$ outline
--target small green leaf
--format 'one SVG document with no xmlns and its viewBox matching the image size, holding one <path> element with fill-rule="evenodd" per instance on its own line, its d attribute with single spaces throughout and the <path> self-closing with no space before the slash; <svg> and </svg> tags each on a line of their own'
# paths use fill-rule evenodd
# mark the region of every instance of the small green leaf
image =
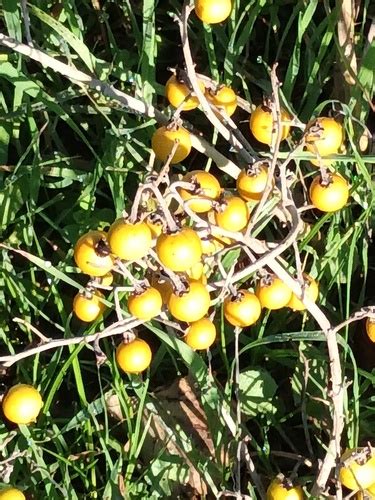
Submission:
<svg viewBox="0 0 375 500">
<path fill-rule="evenodd" d="M 239 374 L 239 386 L 241 406 L 242 412 L 254 418 L 257 414 L 275 413 L 277 408 L 274 404 L 274 396 L 277 389 L 277 385 L 273 378 L 266 370 L 260 369 L 251 369 Z"/>
</svg>

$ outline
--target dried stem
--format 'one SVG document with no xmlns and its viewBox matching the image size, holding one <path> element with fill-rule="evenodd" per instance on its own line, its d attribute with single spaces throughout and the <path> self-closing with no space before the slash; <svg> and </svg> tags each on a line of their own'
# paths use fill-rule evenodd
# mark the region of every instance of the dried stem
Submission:
<svg viewBox="0 0 375 500">
<path fill-rule="evenodd" d="M 108 84 L 90 76 L 70 65 L 64 63 L 50 56 L 42 51 L 19 42 L 1 33 L 0 34 L 0 44 L 8 47 L 19 53 L 24 55 L 62 75 L 81 87 L 88 87 L 111 99 L 119 102 L 131 112 L 152 118 L 162 125 L 166 125 L 169 121 L 167 116 L 163 114 L 152 106 L 123 92 Z M 238 176 L 240 169 L 230 160 L 220 153 L 210 144 L 201 137 L 191 133 L 191 138 L 192 146 L 198 151 L 211 158 L 221 170 L 234 178 Z"/>
</svg>

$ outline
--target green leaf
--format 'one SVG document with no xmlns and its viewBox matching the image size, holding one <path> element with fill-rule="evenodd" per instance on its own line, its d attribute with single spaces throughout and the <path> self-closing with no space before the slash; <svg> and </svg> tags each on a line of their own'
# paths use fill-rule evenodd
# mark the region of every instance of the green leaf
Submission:
<svg viewBox="0 0 375 500">
<path fill-rule="evenodd" d="M 259 414 L 271 414 L 275 413 L 277 409 L 274 403 L 274 396 L 277 389 L 277 385 L 273 378 L 266 370 L 260 369 L 251 369 L 239 374 L 239 385 L 241 408 L 242 412 L 249 416 L 254 417 Z"/>
</svg>

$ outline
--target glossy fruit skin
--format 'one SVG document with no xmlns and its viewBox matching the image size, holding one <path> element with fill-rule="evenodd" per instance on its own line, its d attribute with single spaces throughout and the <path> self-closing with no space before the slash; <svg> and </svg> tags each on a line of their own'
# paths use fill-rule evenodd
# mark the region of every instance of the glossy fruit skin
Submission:
<svg viewBox="0 0 375 500">
<path fill-rule="evenodd" d="M 319 290 L 318 283 L 310 276 L 306 274 L 303 274 L 304 279 L 307 286 L 305 289 L 305 293 L 306 297 L 310 299 L 311 301 L 316 302 L 319 294 Z M 290 308 L 295 311 L 304 311 L 306 308 L 302 301 L 296 296 L 293 292 L 290 300 L 286 306 Z"/>
<path fill-rule="evenodd" d="M 101 251 L 100 247 L 102 243 L 107 241 L 107 234 L 102 231 L 91 231 L 81 236 L 75 245 L 74 250 L 74 257 L 76 264 L 83 273 L 96 277 L 104 276 L 106 274 L 113 268 L 113 258 L 109 253 Z"/>
<path fill-rule="evenodd" d="M 191 268 L 202 259 L 202 247 L 200 238 L 194 230 L 188 227 L 186 227 L 176 233 L 168 234 L 163 233 L 157 238 L 156 245 L 156 250 L 158 257 L 163 265 L 167 268 L 175 272 L 184 272 Z"/>
<path fill-rule="evenodd" d="M 216 328 L 212 321 L 207 318 L 202 318 L 195 322 L 191 323 L 184 338 L 184 340 L 192 349 L 197 350 L 202 350 L 207 349 L 215 342 L 216 336 Z"/>
<path fill-rule="evenodd" d="M 270 484 L 267 490 L 266 497 L 267 500 L 303 500 L 304 496 L 302 488 L 299 486 L 295 486 L 289 489 L 285 486 L 283 484 L 278 478 L 275 478 Z"/>
<path fill-rule="evenodd" d="M 90 322 L 94 321 L 102 315 L 106 307 L 104 303 L 99 299 L 104 299 L 104 295 L 98 290 L 96 290 L 95 293 L 85 295 L 81 293 L 76 294 L 73 301 L 73 311 L 80 320 L 84 322 Z"/>
<path fill-rule="evenodd" d="M 330 174 L 330 183 L 327 185 L 321 185 L 321 176 L 319 175 L 314 178 L 310 186 L 309 193 L 311 201 L 315 208 L 316 208 L 323 212 L 333 212 L 342 209 L 347 203 L 349 196 L 349 186 L 347 181 L 339 174 Z"/>
<path fill-rule="evenodd" d="M 43 405 L 42 398 L 38 390 L 32 386 L 27 384 L 18 384 L 11 387 L 5 395 L 2 402 L 3 413 L 8 420 L 16 424 L 29 424 L 36 421 L 38 415 Z"/>
<path fill-rule="evenodd" d="M 189 203 L 188 207 L 196 213 L 202 213 L 207 212 L 212 208 L 212 204 L 209 200 L 215 200 L 220 196 L 221 188 L 219 181 L 211 173 L 201 170 L 196 170 L 188 172 L 181 181 L 197 183 L 199 187 L 198 188 L 199 194 L 183 189 L 179 189 L 179 193 L 184 201 L 194 198 L 195 200 Z M 201 195 L 203 198 L 198 199 Z M 207 200 L 204 198 L 210 198 Z"/>
<path fill-rule="evenodd" d="M 141 259 L 146 256 L 152 244 L 152 234 L 150 229 L 145 222 L 134 223 L 134 224 L 127 222 L 125 219 L 121 218 L 115 221 L 111 226 L 108 232 L 108 240 L 112 253 L 121 259 L 131 261 Z"/>
<path fill-rule="evenodd" d="M 135 338 L 134 340 L 128 343 L 122 342 L 124 343 L 119 344 L 116 350 L 116 360 L 118 365 L 125 373 L 134 374 L 140 373 L 148 368 L 151 363 L 152 357 L 152 352 L 147 342 L 139 338 Z"/>
<path fill-rule="evenodd" d="M 362 466 L 354 460 L 345 464 L 340 468 L 339 479 L 344 486 L 351 490 L 356 491 L 361 488 L 366 489 L 370 487 L 374 484 L 375 472 L 375 456 L 371 456 Z M 343 455 L 341 459 L 343 462 L 354 450 L 347 450 Z"/>
<path fill-rule="evenodd" d="M 149 287 L 140 294 L 135 293 L 131 294 L 128 298 L 127 306 L 129 311 L 131 315 L 138 319 L 148 321 L 160 314 L 163 303 L 162 297 L 159 291 L 154 287 Z"/>
<path fill-rule="evenodd" d="M 272 142 L 272 136 L 275 135 L 276 137 L 276 131 L 273 131 L 273 118 L 271 110 L 264 106 L 260 104 L 253 112 L 250 117 L 250 129 L 254 137 L 261 143 L 266 144 L 270 146 Z M 290 125 L 282 125 L 281 141 L 287 138 L 289 134 L 290 129 Z M 281 120 L 287 122 L 291 119 L 289 115 L 285 110 L 281 110 Z"/>
<path fill-rule="evenodd" d="M 258 168 L 256 172 L 252 173 L 248 173 L 247 169 L 241 171 L 236 181 L 236 187 L 239 194 L 245 201 L 259 201 L 261 197 L 267 186 L 268 178 L 268 168 L 263 165 Z"/>
<path fill-rule="evenodd" d="M 228 296 L 224 301 L 224 315 L 227 321 L 232 325 L 238 327 L 247 327 L 255 323 L 259 319 L 261 312 L 261 305 L 259 300 L 256 295 L 244 289 L 239 289 L 236 296 Z"/>
<path fill-rule="evenodd" d="M 215 93 L 211 92 L 210 90 L 206 91 L 206 97 L 208 101 L 216 106 L 221 110 L 224 110 L 226 115 L 230 117 L 233 115 L 237 107 L 237 96 L 235 92 L 234 92 L 232 88 L 225 86 L 220 87 Z"/>
<path fill-rule="evenodd" d="M 343 142 L 343 126 L 333 118 L 327 117 L 319 117 L 310 124 L 309 123 L 307 133 L 305 138 L 306 142 L 306 149 L 313 153 L 317 153 L 323 157 L 328 155 L 337 153 L 339 150 Z M 317 137 L 309 131 L 313 126 L 317 126 L 322 129 L 320 133 L 321 137 Z M 314 164 L 320 164 L 313 161 Z"/>
<path fill-rule="evenodd" d="M 178 80 L 176 75 L 172 75 L 167 81 L 165 91 L 166 97 L 169 102 L 173 107 L 177 108 L 181 105 L 184 100 L 191 92 L 189 88 L 185 83 Z M 181 109 L 184 111 L 189 111 L 194 109 L 199 106 L 199 101 L 196 96 L 190 95 L 185 101 Z M 203 93 L 205 89 L 204 82 L 198 81 L 200 87 Z"/>
<path fill-rule="evenodd" d="M 259 282 L 256 288 L 256 294 L 260 302 L 262 307 L 267 308 L 271 310 L 276 310 L 286 306 L 289 302 L 292 296 L 292 292 L 288 286 L 281 280 L 277 277 L 273 276 L 269 284 Z"/>
<path fill-rule="evenodd" d="M 213 24 L 222 22 L 229 17 L 232 9 L 232 4 L 231 0 L 195 0 L 194 4 L 195 8 L 195 12 L 198 18 L 202 21 L 208 24 Z"/>
<path fill-rule="evenodd" d="M 163 162 L 165 162 L 171 152 L 174 145 L 174 140 L 178 141 L 178 145 L 170 164 L 176 164 L 182 162 L 190 153 L 192 145 L 189 132 L 181 126 L 175 130 L 166 128 L 164 125 L 155 131 L 151 140 L 153 150 L 157 159 Z"/>
<path fill-rule="evenodd" d="M 248 208 L 246 202 L 242 198 L 235 196 L 228 196 L 223 200 L 226 206 L 223 210 L 215 212 L 215 220 L 217 225 L 223 229 L 230 231 L 236 232 L 240 231 L 245 228 L 248 222 L 250 217 Z"/>
<path fill-rule="evenodd" d="M 189 279 L 189 290 L 180 296 L 175 293 L 172 293 L 169 298 L 168 304 L 168 308 L 172 316 L 180 321 L 191 322 L 198 321 L 206 315 L 210 306 L 210 295 L 205 285 L 198 281 Z"/>
<path fill-rule="evenodd" d="M 366 323 L 366 332 L 368 337 L 371 341 L 371 342 L 375 343 L 375 322 L 369 318 L 367 318 Z"/>
<path fill-rule="evenodd" d="M 26 500 L 26 498 L 22 491 L 16 488 L 10 487 L 0 490 L 0 500 Z"/>
</svg>

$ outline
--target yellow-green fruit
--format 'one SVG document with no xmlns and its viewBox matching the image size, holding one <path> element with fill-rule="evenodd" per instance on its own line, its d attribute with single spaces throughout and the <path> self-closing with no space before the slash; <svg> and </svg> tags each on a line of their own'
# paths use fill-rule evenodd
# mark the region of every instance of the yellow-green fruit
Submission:
<svg viewBox="0 0 375 500">
<path fill-rule="evenodd" d="M 176 129 L 169 129 L 164 126 L 157 129 L 154 133 L 151 140 L 153 150 L 157 159 L 165 162 L 171 153 L 176 141 L 177 143 L 177 147 L 171 160 L 171 164 L 181 163 L 190 153 L 192 147 L 191 142 L 190 134 L 186 129 L 181 126 Z"/>
<path fill-rule="evenodd" d="M 214 342 L 216 338 L 216 328 L 212 321 L 207 318 L 203 318 L 195 322 L 191 323 L 185 336 L 184 340 L 192 349 L 199 350 L 208 349 Z"/>
<path fill-rule="evenodd" d="M 329 117 L 319 117 L 310 124 L 309 124 L 305 139 L 306 141 L 306 149 L 313 153 L 317 153 L 322 157 L 337 153 L 343 141 L 343 126 L 333 118 Z M 312 132 L 313 127 L 318 130 L 316 132 Z"/>
<path fill-rule="evenodd" d="M 313 180 L 310 186 L 309 193 L 311 201 L 314 206 L 315 207 L 323 212 L 333 212 L 342 209 L 347 203 L 349 196 L 349 184 L 340 174 L 330 174 L 328 184 L 323 184 L 322 181 L 321 175 L 317 175 Z"/>
<path fill-rule="evenodd" d="M 222 22 L 229 17 L 232 9 L 232 4 L 231 0 L 195 0 L 195 12 L 198 18 L 202 21 L 208 24 L 213 24 Z"/>
<path fill-rule="evenodd" d="M 253 172 L 249 172 L 246 169 L 241 171 L 236 181 L 237 190 L 241 197 L 242 198 L 247 201 L 257 201 L 261 199 L 262 195 L 265 190 L 267 186 L 268 178 L 268 169 L 266 166 L 262 165 Z"/>
<path fill-rule="evenodd" d="M 187 205 L 191 210 L 197 213 L 203 213 L 209 211 L 212 207 L 212 202 L 209 200 L 216 200 L 219 196 L 221 192 L 221 187 L 219 182 L 214 175 L 202 170 L 195 170 L 188 173 L 183 177 L 182 181 L 195 183 L 197 186 L 198 193 L 181 188 L 179 192 L 183 200 L 186 201 L 195 198 Z"/>
<path fill-rule="evenodd" d="M 163 265 L 167 268 L 175 272 L 183 272 L 190 269 L 201 260 L 202 254 L 202 248 L 201 241 L 197 233 L 192 228 L 186 227 L 176 233 L 168 234 L 163 233 L 157 238 L 156 245 L 156 249 L 157 255 Z"/>
<path fill-rule="evenodd" d="M 108 241 L 112 252 L 121 259 L 132 261 L 141 259 L 146 256 L 152 244 L 152 234 L 150 229 L 145 222 L 131 223 L 122 218 L 120 218 L 113 223 L 110 228 L 108 234 Z"/>
<path fill-rule="evenodd" d="M 83 273 L 96 277 L 104 276 L 106 274 L 113 268 L 113 258 L 109 253 L 106 245 L 107 237 L 106 233 L 102 231 L 89 231 L 89 232 L 81 236 L 75 245 L 74 250 L 74 257 L 76 264 Z"/>
<path fill-rule="evenodd" d="M 178 80 L 176 76 L 172 75 L 167 81 L 165 90 L 167 99 L 172 106 L 176 108 L 180 107 L 182 104 L 182 111 L 189 111 L 194 109 L 198 107 L 199 101 L 196 96 L 191 95 L 191 91 L 187 85 L 183 82 Z M 203 82 L 199 81 L 199 85 L 203 93 L 205 88 L 205 87 Z"/>
<path fill-rule="evenodd" d="M 286 306 L 289 302 L 292 296 L 292 292 L 288 286 L 280 279 L 275 276 L 271 278 L 270 283 L 262 283 L 262 280 L 257 286 L 255 292 L 260 302 L 262 307 L 267 308 L 271 310 L 276 310 Z"/>
<path fill-rule="evenodd" d="M 319 293 L 319 289 L 318 284 L 310 275 L 304 274 L 304 278 L 306 285 L 304 292 L 307 298 L 314 302 L 317 300 Z M 294 310 L 302 311 L 306 309 L 305 305 L 303 303 L 296 295 L 297 294 L 292 293 L 292 296 L 287 306 Z"/>
<path fill-rule="evenodd" d="M 215 92 L 207 91 L 206 96 L 207 100 L 216 106 L 221 110 L 224 110 L 226 115 L 230 117 L 235 111 L 237 107 L 237 96 L 235 92 L 234 92 L 232 88 L 225 86 L 223 86 Z"/>
<path fill-rule="evenodd" d="M 260 105 L 253 112 L 250 117 L 250 129 L 255 138 L 260 142 L 269 145 L 271 145 L 276 136 L 277 131 L 275 129 L 272 112 L 266 106 Z M 288 123 L 291 119 L 289 114 L 285 110 L 281 110 L 281 121 L 286 122 L 286 123 L 282 125 L 281 140 L 285 139 L 289 136 L 290 126 Z"/>
<path fill-rule="evenodd" d="M 102 315 L 106 307 L 104 303 L 99 299 L 104 299 L 104 295 L 98 290 L 94 293 L 86 295 L 79 293 L 74 297 L 73 304 L 73 310 L 75 314 L 81 321 L 88 322 L 95 321 L 98 317 Z"/>
<path fill-rule="evenodd" d="M 267 500 L 302 500 L 304 497 L 302 488 L 299 486 L 294 486 L 289 488 L 282 483 L 278 478 L 275 478 L 268 487 L 266 497 Z"/>
<path fill-rule="evenodd" d="M 136 318 L 143 320 L 148 321 L 160 314 L 163 303 L 162 297 L 158 289 L 154 287 L 149 287 L 141 293 L 134 293 L 129 296 L 127 305 L 129 310 L 130 314 Z"/>
<path fill-rule="evenodd" d="M 198 321 L 206 315 L 210 306 L 210 295 L 205 285 L 199 281 L 189 280 L 188 290 L 180 295 L 174 292 L 170 296 L 168 302 L 168 308 L 172 316 L 173 316 L 180 321 L 191 322 Z"/>
<path fill-rule="evenodd" d="M 375 321 L 369 318 L 367 318 L 366 323 L 366 332 L 370 340 L 375 343 Z"/>
<path fill-rule="evenodd" d="M 43 405 L 42 397 L 37 389 L 30 385 L 26 384 L 17 384 L 9 389 L 3 398 L 2 405 L 4 416 L 10 421 L 17 424 L 29 424 L 36 421 L 36 419 Z"/>
<path fill-rule="evenodd" d="M 136 374 L 146 370 L 150 364 L 152 359 L 152 352 L 147 342 L 139 338 L 135 338 L 132 342 L 119 344 L 116 350 L 116 360 L 118 365 L 125 373 Z"/>
<path fill-rule="evenodd" d="M 228 296 L 224 301 L 224 315 L 227 321 L 232 325 L 238 327 L 247 327 L 253 325 L 259 319 L 261 312 L 261 305 L 259 300 L 255 294 L 244 289 L 240 289 L 235 296 Z"/>
<path fill-rule="evenodd" d="M 340 468 L 339 477 L 342 484 L 349 489 L 355 491 L 368 488 L 374 484 L 375 474 L 375 456 L 369 458 L 363 464 L 359 463 L 355 460 L 350 460 L 349 458 L 352 453 L 358 450 L 347 450 L 343 455 L 341 459 L 344 465 Z"/>
<path fill-rule="evenodd" d="M 16 488 L 11 487 L 0 490 L 0 500 L 26 500 L 26 498 L 22 491 Z"/>
</svg>

